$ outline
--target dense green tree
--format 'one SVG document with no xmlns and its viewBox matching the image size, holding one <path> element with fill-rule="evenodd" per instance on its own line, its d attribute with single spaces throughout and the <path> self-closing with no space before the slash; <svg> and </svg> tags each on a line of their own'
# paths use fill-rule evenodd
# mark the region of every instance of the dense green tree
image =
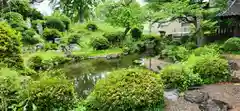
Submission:
<svg viewBox="0 0 240 111">
<path fill-rule="evenodd" d="M 124 27 L 125 29 L 124 36 L 126 36 L 126 35 L 132 27 L 140 27 L 141 25 L 144 21 L 144 12 L 138 3 L 134 0 L 121 0 L 118 2 L 108 2 L 105 7 L 106 15 L 106 22 L 108 22 L 113 25 L 116 26 Z"/>
<path fill-rule="evenodd" d="M 55 8 L 59 8 L 63 10 L 63 13 L 67 14 L 65 15 L 72 17 L 70 18 L 78 17 L 78 19 L 82 24 L 84 21 L 85 17 L 91 13 L 91 9 L 97 5 L 101 0 L 60 0 L 60 6 Z M 55 2 L 55 0 L 50 0 L 53 2 L 51 3 Z"/>
</svg>

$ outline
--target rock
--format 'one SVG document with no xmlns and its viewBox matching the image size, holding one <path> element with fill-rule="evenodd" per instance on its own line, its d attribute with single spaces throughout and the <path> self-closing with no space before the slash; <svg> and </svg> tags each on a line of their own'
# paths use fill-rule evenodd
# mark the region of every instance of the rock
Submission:
<svg viewBox="0 0 240 111">
<path fill-rule="evenodd" d="M 195 91 L 190 91 L 185 93 L 184 98 L 185 100 L 190 102 L 199 104 L 203 102 L 208 100 L 209 98 L 209 97 L 208 93 L 202 92 L 198 90 L 193 90 Z"/>
<path fill-rule="evenodd" d="M 229 111 L 227 110 L 231 109 L 230 105 L 222 101 L 214 99 L 213 100 L 209 99 L 208 101 L 204 102 L 203 103 L 199 105 L 199 109 L 201 109 L 203 111 Z"/>
<path fill-rule="evenodd" d="M 169 100 L 176 101 L 177 101 L 177 100 L 179 96 L 178 90 L 176 89 L 172 89 L 174 90 L 165 90 L 164 93 L 164 97 Z"/>
</svg>

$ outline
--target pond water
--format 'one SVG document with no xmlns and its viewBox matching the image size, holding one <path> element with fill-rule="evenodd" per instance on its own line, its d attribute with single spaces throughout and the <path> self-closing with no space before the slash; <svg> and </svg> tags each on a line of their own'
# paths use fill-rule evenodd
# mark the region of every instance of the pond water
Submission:
<svg viewBox="0 0 240 111">
<path fill-rule="evenodd" d="M 127 68 L 133 66 L 134 66 L 134 60 L 141 58 L 137 55 L 129 55 L 127 56 L 123 56 L 117 59 L 114 59 L 108 60 L 104 58 L 93 59 L 89 60 L 82 61 L 81 63 L 74 64 L 66 66 L 64 68 L 67 73 L 67 76 L 74 80 L 75 87 L 77 92 L 79 96 L 84 98 L 91 92 L 95 85 L 98 80 L 107 76 L 108 73 L 112 71 L 121 68 Z"/>
</svg>

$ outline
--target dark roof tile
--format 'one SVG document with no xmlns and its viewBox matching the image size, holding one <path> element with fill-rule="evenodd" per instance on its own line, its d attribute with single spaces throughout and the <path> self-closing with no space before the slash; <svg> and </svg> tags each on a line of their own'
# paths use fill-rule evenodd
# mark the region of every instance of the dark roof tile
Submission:
<svg viewBox="0 0 240 111">
<path fill-rule="evenodd" d="M 227 10 L 222 13 L 218 14 L 218 16 L 240 16 L 240 0 L 234 0 L 232 3 L 232 5 L 231 3 Z"/>
</svg>

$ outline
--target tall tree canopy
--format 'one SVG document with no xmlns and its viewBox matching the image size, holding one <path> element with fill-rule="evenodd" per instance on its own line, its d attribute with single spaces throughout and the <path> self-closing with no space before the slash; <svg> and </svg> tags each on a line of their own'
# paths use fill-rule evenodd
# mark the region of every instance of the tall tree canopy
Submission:
<svg viewBox="0 0 240 111">
<path fill-rule="evenodd" d="M 59 8 L 63 10 L 63 14 L 64 13 L 68 16 L 72 18 L 76 18 L 77 17 L 80 22 L 83 23 L 85 18 L 91 14 L 92 14 L 93 11 L 92 10 L 98 3 L 102 1 L 103 0 L 60 0 L 59 5 L 59 6 L 55 8 Z M 55 0 L 51 0 L 51 3 L 55 2 Z"/>
</svg>

